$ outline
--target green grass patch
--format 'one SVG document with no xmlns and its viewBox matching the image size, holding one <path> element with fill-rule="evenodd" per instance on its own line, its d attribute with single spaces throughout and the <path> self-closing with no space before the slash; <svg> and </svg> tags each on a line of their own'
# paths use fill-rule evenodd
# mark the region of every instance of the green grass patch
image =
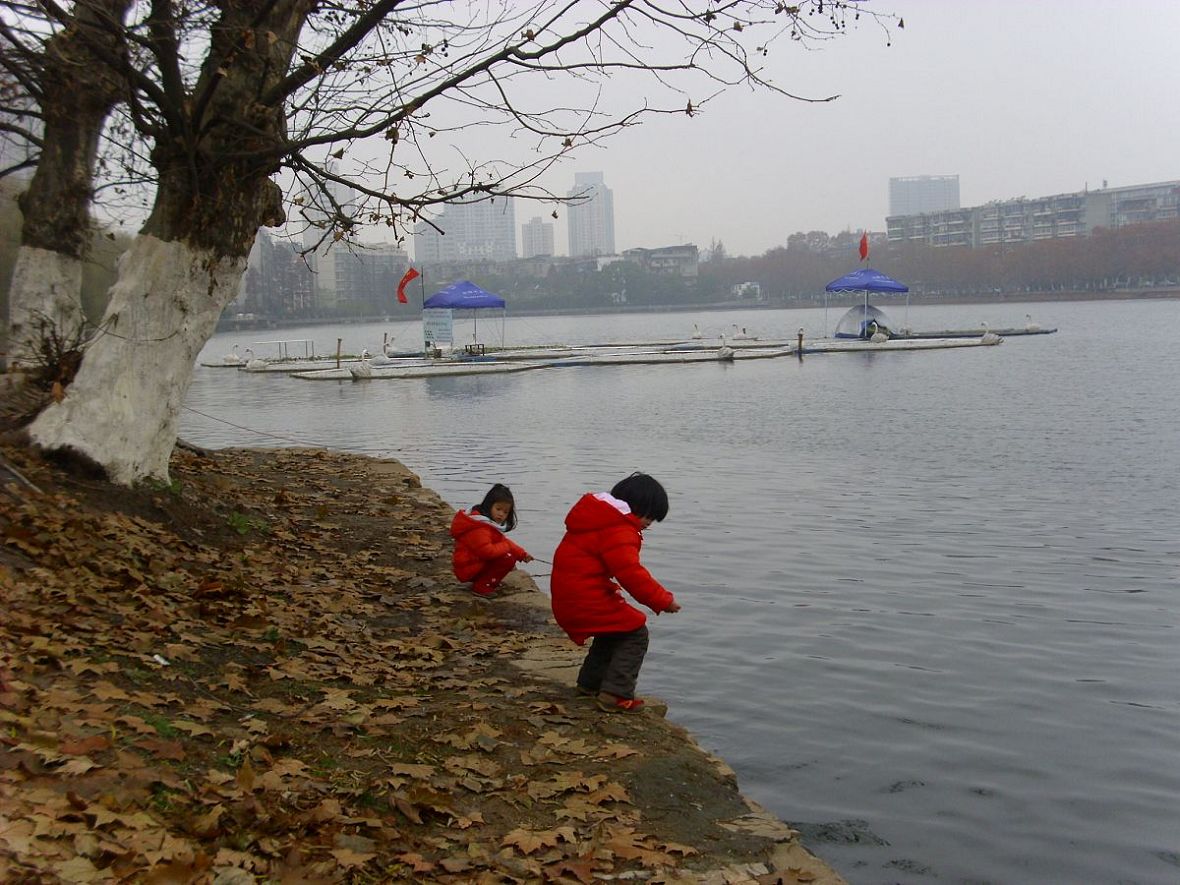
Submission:
<svg viewBox="0 0 1180 885">
<path fill-rule="evenodd" d="M 168 719 L 158 714 L 148 713 L 146 712 L 141 718 L 155 729 L 156 733 L 161 737 L 168 739 L 172 739 L 181 734 L 180 730 L 174 727 Z"/>
<path fill-rule="evenodd" d="M 175 811 L 179 807 L 176 800 L 178 796 L 184 795 L 182 791 L 173 790 L 160 783 L 154 783 L 151 788 L 150 804 L 152 808 L 163 814 L 168 814 Z"/>
<path fill-rule="evenodd" d="M 241 535 L 256 531 L 260 533 L 269 533 L 269 525 L 266 520 L 236 511 L 227 516 L 226 523 L 231 529 Z"/>
<path fill-rule="evenodd" d="M 321 777 L 326 776 L 340 768 L 341 764 L 339 759 L 334 756 L 325 754 L 320 756 L 318 760 L 310 766 L 311 771 L 316 775 Z"/>
<path fill-rule="evenodd" d="M 160 493 L 167 493 L 175 497 L 181 497 L 183 490 L 183 484 L 178 480 L 165 481 L 158 478 L 147 477 L 139 482 L 140 487 L 151 492 Z"/>
</svg>

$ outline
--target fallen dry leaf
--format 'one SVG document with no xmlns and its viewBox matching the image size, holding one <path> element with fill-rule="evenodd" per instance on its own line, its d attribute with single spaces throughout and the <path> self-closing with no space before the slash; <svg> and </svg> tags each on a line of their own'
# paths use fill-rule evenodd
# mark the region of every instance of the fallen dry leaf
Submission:
<svg viewBox="0 0 1180 885">
<path fill-rule="evenodd" d="M 362 867 L 377 855 L 372 852 L 361 853 L 348 848 L 335 849 L 330 852 L 340 866 L 346 868 Z"/>
<path fill-rule="evenodd" d="M 112 741 L 105 735 L 94 735 L 90 736 L 63 740 L 59 746 L 60 752 L 66 755 L 80 756 L 110 748 Z"/>
</svg>

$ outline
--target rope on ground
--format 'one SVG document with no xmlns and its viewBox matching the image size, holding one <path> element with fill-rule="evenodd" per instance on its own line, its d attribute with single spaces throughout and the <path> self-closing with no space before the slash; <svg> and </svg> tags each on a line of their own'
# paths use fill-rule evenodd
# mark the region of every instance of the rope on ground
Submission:
<svg viewBox="0 0 1180 885">
<path fill-rule="evenodd" d="M 20 471 L 5 458 L 0 455 L 0 465 L 10 472 L 12 475 L 26 486 L 39 494 L 42 493 L 41 489 L 24 476 Z"/>
<path fill-rule="evenodd" d="M 185 410 L 212 421 L 249 433 L 266 438 L 279 441 L 306 448 L 321 448 L 333 451 L 338 451 L 380 457 L 391 457 L 389 450 L 350 447 L 344 448 L 334 444 L 311 442 L 290 437 L 258 430 L 217 417 L 188 406 L 182 406 Z"/>
<path fill-rule="evenodd" d="M 185 410 L 230 427 L 260 436 L 285 442 L 300 446 L 315 447 L 315 444 L 280 435 L 258 430 L 217 417 L 188 406 L 183 406 Z"/>
</svg>

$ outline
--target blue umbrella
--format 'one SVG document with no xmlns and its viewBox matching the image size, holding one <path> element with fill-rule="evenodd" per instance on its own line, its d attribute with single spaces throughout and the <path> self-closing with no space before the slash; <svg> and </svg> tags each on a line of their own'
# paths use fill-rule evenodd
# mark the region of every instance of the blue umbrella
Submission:
<svg viewBox="0 0 1180 885">
<path fill-rule="evenodd" d="M 505 307 L 505 300 L 483 289 L 472 282 L 464 280 L 455 283 L 443 289 L 426 299 L 422 306 L 429 308 L 471 309 Z"/>
<path fill-rule="evenodd" d="M 507 305 L 504 299 L 485 290 L 470 281 L 463 280 L 455 283 L 437 292 L 424 301 L 423 308 L 477 309 L 490 308 L 503 308 Z M 478 327 L 474 313 L 473 320 L 476 340 L 478 340 Z"/>
<path fill-rule="evenodd" d="M 862 291 L 869 292 L 905 293 L 909 291 L 908 286 L 877 270 L 870 268 L 863 268 L 844 275 L 828 283 L 825 287 L 825 291 L 832 292 Z"/>
<path fill-rule="evenodd" d="M 863 291 L 865 310 L 864 321 L 868 322 L 868 292 L 903 293 L 909 293 L 909 287 L 881 272 L 871 268 L 862 268 L 844 275 L 828 283 L 825 287 L 825 292 L 838 292 Z"/>
</svg>

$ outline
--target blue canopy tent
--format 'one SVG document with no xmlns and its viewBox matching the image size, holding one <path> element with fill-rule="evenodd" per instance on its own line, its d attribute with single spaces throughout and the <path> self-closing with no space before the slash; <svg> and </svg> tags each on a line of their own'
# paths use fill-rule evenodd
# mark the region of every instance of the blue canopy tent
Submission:
<svg viewBox="0 0 1180 885">
<path fill-rule="evenodd" d="M 863 312 L 859 326 L 854 332 L 840 331 L 839 325 L 834 337 L 865 337 L 865 331 L 870 322 L 876 321 L 878 313 L 883 317 L 875 308 L 871 309 L 868 303 L 869 292 L 897 294 L 910 292 L 908 286 L 872 268 L 862 268 L 844 275 L 828 283 L 825 287 L 825 293 L 840 292 L 864 292 Z M 870 309 L 874 315 L 870 317 Z M 825 327 L 827 322 L 825 315 Z"/>
<path fill-rule="evenodd" d="M 475 310 L 490 308 L 505 309 L 506 303 L 504 299 L 485 290 L 470 281 L 463 280 L 452 284 L 435 293 L 423 302 L 423 308 L 433 308 Z M 478 344 L 478 328 L 476 316 L 473 312 L 474 333 Z"/>
</svg>

